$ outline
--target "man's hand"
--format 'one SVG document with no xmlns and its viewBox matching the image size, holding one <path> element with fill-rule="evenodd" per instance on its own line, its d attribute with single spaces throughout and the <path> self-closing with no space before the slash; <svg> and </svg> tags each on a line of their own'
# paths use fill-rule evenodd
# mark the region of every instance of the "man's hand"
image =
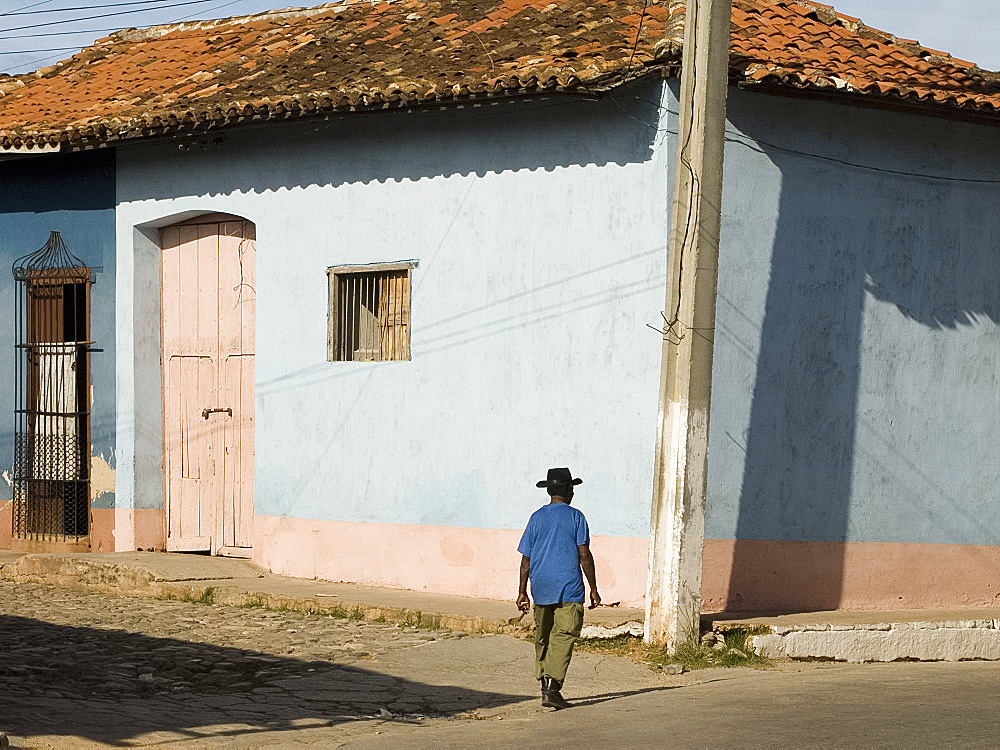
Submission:
<svg viewBox="0 0 1000 750">
<path fill-rule="evenodd" d="M 530 559 L 522 555 L 519 571 L 519 577 L 518 596 L 516 602 L 518 609 L 523 613 L 528 612 L 530 605 L 530 601 L 527 593 L 528 587 L 530 567 Z"/>
<path fill-rule="evenodd" d="M 595 562 L 588 544 L 578 546 L 579 561 L 582 570 L 587 580 L 590 593 L 590 610 L 600 606 L 601 600 L 597 588 Z"/>
</svg>

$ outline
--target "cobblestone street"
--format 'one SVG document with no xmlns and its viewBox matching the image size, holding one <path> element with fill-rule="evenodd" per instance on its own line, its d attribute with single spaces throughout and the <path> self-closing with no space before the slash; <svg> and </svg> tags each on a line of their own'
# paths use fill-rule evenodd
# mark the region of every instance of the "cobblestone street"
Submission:
<svg viewBox="0 0 1000 750">
<path fill-rule="evenodd" d="M 252 746 L 314 741 L 325 745 L 353 736 L 342 727 L 349 723 L 371 735 L 378 723 L 431 721 L 443 718 L 469 718 L 469 712 L 522 700 L 520 696 L 425 684 L 379 672 L 379 660 L 398 652 L 476 637 L 444 630 L 425 630 L 318 615 L 194 603 L 115 597 L 83 590 L 4 582 L 0 584 L 0 696 L 0 730 L 10 734 L 14 746 L 42 747 L 86 744 L 158 744 Z"/>
<path fill-rule="evenodd" d="M 770 669 L 707 669 L 676 676 L 661 675 L 619 657 L 579 652 L 573 660 L 565 692 L 575 708 L 555 713 L 541 707 L 532 675 L 532 644 L 507 636 L 477 636 L 320 615 L 189 602 L 118 597 L 77 588 L 0 581 L 0 727 L 15 748 L 175 747 L 180 748 L 420 748 L 447 749 L 582 746 L 658 747 L 666 743 L 685 746 L 978 747 L 995 745 L 997 662 L 854 664 L 776 662 Z"/>
</svg>

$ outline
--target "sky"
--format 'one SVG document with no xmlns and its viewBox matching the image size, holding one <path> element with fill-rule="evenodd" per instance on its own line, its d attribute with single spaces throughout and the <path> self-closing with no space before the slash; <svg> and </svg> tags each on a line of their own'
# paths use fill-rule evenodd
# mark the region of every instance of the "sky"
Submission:
<svg viewBox="0 0 1000 750">
<path fill-rule="evenodd" d="M 320 4 L 318 0 L 139 0 L 0 0 L 0 71 L 15 74 L 25 73 L 69 57 L 76 51 L 120 28 L 142 27 L 185 20 L 218 18 L 255 13 L 274 7 Z M 994 9 L 998 0 L 834 0 L 835 9 L 843 13 L 861 18 L 867 25 L 974 62 L 989 70 L 1000 70 L 1000 11 Z"/>
</svg>

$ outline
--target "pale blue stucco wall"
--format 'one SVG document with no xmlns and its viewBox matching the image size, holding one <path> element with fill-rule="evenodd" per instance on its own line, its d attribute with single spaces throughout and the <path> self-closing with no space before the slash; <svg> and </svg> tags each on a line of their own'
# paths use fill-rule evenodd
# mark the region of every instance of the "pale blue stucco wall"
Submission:
<svg viewBox="0 0 1000 750">
<path fill-rule="evenodd" d="M 182 150 L 173 144 L 121 150 L 118 183 L 119 288 L 137 304 L 119 311 L 119 326 L 135 335 L 119 347 L 120 428 L 132 460 L 118 472 L 121 503 L 148 508 L 162 503 L 156 418 L 135 418 L 160 396 L 153 354 L 155 227 L 199 211 L 230 211 L 258 224 L 257 426 L 256 513 L 337 520 L 517 528 L 538 499 L 531 485 L 547 465 L 569 464 L 587 479 L 577 500 L 599 533 L 643 537 L 647 532 L 660 341 L 644 324 L 657 322 L 662 305 L 667 209 L 675 126 L 673 95 L 647 85 L 600 103 L 538 102 L 467 110 L 385 115 L 267 128 Z M 994 179 L 1000 149 L 996 128 L 913 114 L 730 91 L 706 531 L 707 538 L 996 544 L 1000 535 L 999 464 L 993 459 L 1000 357 L 997 185 L 892 174 L 892 170 L 964 179 Z M 326 363 L 326 266 L 415 258 L 412 363 Z M 136 350 L 150 355 L 136 367 Z"/>
<path fill-rule="evenodd" d="M 51 230 L 60 231 L 70 251 L 96 270 L 92 287 L 91 333 L 96 347 L 102 350 L 91 355 L 91 381 L 93 385 L 92 428 L 92 451 L 113 466 L 115 439 L 115 335 L 114 277 L 115 261 L 114 228 L 115 185 L 113 152 L 44 156 L 0 162 L 0 319 L 6 323 L 0 327 L 0 462 L 6 474 L 0 485 L 0 501 L 12 498 L 12 487 L 6 479 L 13 464 L 15 311 L 15 283 L 10 270 L 14 260 L 44 246 Z M 108 492 L 94 501 L 94 507 L 106 507 L 113 503 L 113 493 Z"/>
<path fill-rule="evenodd" d="M 158 389 L 155 309 L 147 304 L 156 294 L 155 227 L 199 211 L 224 211 L 248 218 L 257 226 L 256 435 L 255 505 L 257 514 L 323 519 L 517 529 L 545 496 L 533 486 L 550 465 L 568 465 L 586 480 L 576 499 L 597 534 L 647 536 L 661 338 L 645 324 L 658 324 L 662 305 L 672 138 L 660 103 L 661 85 L 637 86 L 601 103 L 552 99 L 434 111 L 347 117 L 308 124 L 267 127 L 182 150 L 173 144 L 121 148 L 118 161 L 118 290 L 132 305 L 119 311 L 122 340 L 119 347 L 120 449 L 118 492 L 122 507 L 159 507 L 157 422 Z M 327 266 L 413 259 L 412 362 L 327 363 Z"/>
<path fill-rule="evenodd" d="M 730 90 L 710 452 L 707 538 L 1000 545 L 1000 463 L 996 457 L 1000 398 L 1000 186 L 949 179 L 1000 180 L 1000 128 L 911 114 Z M 931 174 L 938 180 L 878 170 Z M 832 160 L 854 162 L 871 168 L 852 167 Z"/>
</svg>

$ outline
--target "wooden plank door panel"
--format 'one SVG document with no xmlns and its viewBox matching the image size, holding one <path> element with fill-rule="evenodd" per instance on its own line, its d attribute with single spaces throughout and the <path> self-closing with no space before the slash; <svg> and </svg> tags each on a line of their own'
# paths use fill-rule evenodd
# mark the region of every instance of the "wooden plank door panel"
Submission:
<svg viewBox="0 0 1000 750">
<path fill-rule="evenodd" d="M 226 408 L 232 408 L 232 415 L 221 414 L 221 427 L 224 432 L 224 473 L 221 528 L 223 554 L 238 554 L 252 545 L 253 483 L 254 334 L 256 290 L 255 267 L 255 238 L 252 225 L 248 222 L 228 222 L 219 225 L 219 263 L 220 357 L 222 368 L 220 397 Z"/>
<path fill-rule="evenodd" d="M 218 241 L 215 232 L 205 226 L 179 226 L 165 228 L 161 234 L 163 261 L 162 325 L 164 376 L 164 456 L 166 483 L 167 549 L 177 551 L 202 551 L 211 549 L 218 513 L 220 486 L 215 470 L 217 446 L 213 427 L 203 416 L 203 409 L 215 403 L 219 386 L 218 361 Z"/>
<path fill-rule="evenodd" d="M 252 413 L 253 373 L 253 355 L 232 355 L 226 358 L 224 366 L 224 389 L 226 393 L 226 403 L 232 405 L 233 417 L 223 414 L 225 475 L 222 514 L 223 527 L 222 532 L 223 546 L 227 548 L 251 548 L 251 522 L 253 511 L 253 417 Z"/>
<path fill-rule="evenodd" d="M 204 551 L 210 549 L 214 523 L 214 453 L 213 434 L 202 415 L 202 404 L 213 397 L 217 389 L 215 362 L 209 357 L 174 355 L 167 361 L 164 398 L 165 424 L 165 465 L 167 480 L 167 515 L 168 549 L 175 551 Z"/>
</svg>

